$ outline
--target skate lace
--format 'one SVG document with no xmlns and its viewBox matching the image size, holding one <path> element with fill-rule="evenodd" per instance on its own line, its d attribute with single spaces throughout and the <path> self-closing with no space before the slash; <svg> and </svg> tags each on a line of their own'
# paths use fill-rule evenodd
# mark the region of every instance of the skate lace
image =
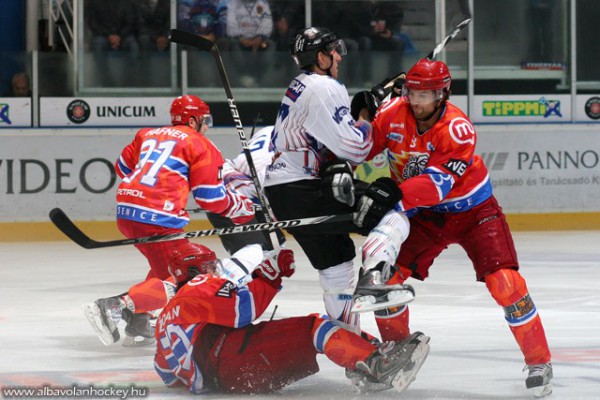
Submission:
<svg viewBox="0 0 600 400">
<path fill-rule="evenodd" d="M 526 365 L 525 366 L 522 371 L 524 372 L 528 370 L 529 372 L 529 376 L 542 376 L 547 374 L 550 369 L 550 365 L 548 363 L 544 364 Z"/>
</svg>

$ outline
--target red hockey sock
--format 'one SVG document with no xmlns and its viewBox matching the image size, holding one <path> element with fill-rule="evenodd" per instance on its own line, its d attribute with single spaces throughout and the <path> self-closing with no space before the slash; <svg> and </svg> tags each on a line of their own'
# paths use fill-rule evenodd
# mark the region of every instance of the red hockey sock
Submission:
<svg viewBox="0 0 600 400">
<path fill-rule="evenodd" d="M 354 333 L 332 324 L 328 319 L 320 318 L 316 318 L 313 327 L 313 331 L 314 343 L 324 342 L 321 349 L 317 345 L 317 350 L 323 352 L 330 360 L 343 367 L 355 370 L 357 361 L 364 361 L 376 350 L 376 346 Z"/>
<path fill-rule="evenodd" d="M 375 311 L 375 319 L 383 341 L 400 341 L 407 338 L 410 334 L 409 319 L 409 307 L 405 305 L 398 307 L 393 307 L 383 310 Z M 400 267 L 400 271 L 396 271 L 394 275 L 388 280 L 387 284 L 402 284 L 410 275 L 410 271 Z"/>
<path fill-rule="evenodd" d="M 527 365 L 539 364 L 550 362 L 551 356 L 541 319 L 534 304 L 529 295 L 525 280 L 516 270 L 504 268 L 489 275 L 485 278 L 488 289 L 495 300 L 504 309 L 505 317 L 514 336 L 524 356 Z"/>
<path fill-rule="evenodd" d="M 131 287 L 128 292 L 123 298 L 126 304 L 128 309 L 135 313 L 140 313 L 147 312 L 163 308 L 174 295 L 175 291 L 175 286 L 171 277 L 169 280 L 163 281 L 157 278 L 150 278 Z"/>
</svg>

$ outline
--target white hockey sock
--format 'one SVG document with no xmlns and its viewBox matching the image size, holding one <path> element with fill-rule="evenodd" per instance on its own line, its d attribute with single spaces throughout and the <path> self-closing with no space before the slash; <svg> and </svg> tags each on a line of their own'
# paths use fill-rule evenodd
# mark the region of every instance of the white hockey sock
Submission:
<svg viewBox="0 0 600 400">
<path fill-rule="evenodd" d="M 353 332 L 360 334 L 360 324 L 359 315 L 350 312 L 354 303 L 353 301 L 354 281 L 355 275 L 352 260 L 338 265 L 319 271 L 319 277 L 321 285 L 324 290 L 324 302 L 326 311 L 333 323 Z"/>
<path fill-rule="evenodd" d="M 369 233 L 362 248 L 363 269 L 367 270 L 372 268 L 383 261 L 389 266 L 394 265 L 398 256 L 401 245 L 406 239 L 409 233 L 410 225 L 408 218 L 402 213 L 392 210 L 384 216 L 376 227 Z M 383 275 L 384 280 L 390 279 L 389 272 Z"/>
</svg>

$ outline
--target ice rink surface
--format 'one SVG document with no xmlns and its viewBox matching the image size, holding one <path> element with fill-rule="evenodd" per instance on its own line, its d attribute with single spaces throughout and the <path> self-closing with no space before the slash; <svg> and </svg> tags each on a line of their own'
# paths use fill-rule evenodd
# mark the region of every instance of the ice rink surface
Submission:
<svg viewBox="0 0 600 400">
<path fill-rule="evenodd" d="M 149 388 L 149 398 L 190 398 L 186 390 L 165 388 L 152 368 L 153 347 L 126 348 L 120 345 L 104 346 L 95 335 L 82 313 L 81 304 L 124 292 L 131 286 L 145 277 L 147 270 L 145 259 L 131 246 L 92 250 L 85 250 L 70 242 L 0 243 L 0 386 L 69 386 L 73 385 L 124 386 L 131 384 Z M 416 290 L 417 298 L 411 305 L 411 327 L 431 336 L 431 352 L 415 382 L 401 395 L 391 391 L 365 396 L 356 394 L 344 376 L 344 370 L 319 355 L 320 372 L 273 395 L 253 398 L 347 399 L 351 398 L 456 399 L 533 399 L 525 388 L 522 356 L 503 318 L 503 311 L 496 305 L 483 284 L 475 282 L 469 260 L 459 247 L 450 247 L 435 263 L 430 276 L 425 283 L 409 280 Z M 554 392 L 548 399 L 600 399 L 600 232 L 545 232 L 541 233 L 518 233 L 514 235 L 522 271 L 542 318 L 553 355 L 554 375 Z M 317 275 L 294 241 L 290 241 L 290 247 L 297 251 L 297 271 L 263 317 L 268 319 L 277 303 L 276 318 L 324 311 Z M 363 329 L 377 333 L 373 317 L 367 314 L 362 321 Z M 223 257 L 224 252 L 215 237 L 202 241 Z M 207 399 L 230 398 L 235 396 L 203 395 Z"/>
</svg>

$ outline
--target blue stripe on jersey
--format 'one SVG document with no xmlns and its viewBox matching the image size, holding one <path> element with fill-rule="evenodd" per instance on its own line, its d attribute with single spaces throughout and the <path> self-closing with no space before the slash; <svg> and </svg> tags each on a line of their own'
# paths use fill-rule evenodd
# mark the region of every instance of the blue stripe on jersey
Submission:
<svg viewBox="0 0 600 400">
<path fill-rule="evenodd" d="M 254 303 L 252 294 L 249 290 L 247 286 L 240 286 L 237 291 L 236 306 L 236 318 L 235 327 L 240 328 L 245 326 L 251 323 L 254 319 Z"/>
<path fill-rule="evenodd" d="M 440 201 L 445 198 L 452 188 L 455 181 L 453 174 L 444 173 L 437 169 L 428 168 L 423 172 L 429 175 L 429 177 L 435 186 L 438 191 L 439 199 Z"/>
<path fill-rule="evenodd" d="M 161 369 L 155 362 L 154 365 L 155 370 L 165 384 L 165 385 L 170 386 L 170 385 L 174 384 L 177 379 L 174 373 L 170 371 Z"/>
<path fill-rule="evenodd" d="M 218 185 L 200 185 L 194 188 L 193 189 L 193 195 L 195 199 L 208 202 L 218 201 L 224 199 L 226 196 L 226 188 L 222 183 Z"/>
<path fill-rule="evenodd" d="M 128 168 L 121 158 L 119 158 L 118 162 L 118 166 L 121 172 L 126 176 L 130 174 L 131 174 L 132 170 Z"/>
<path fill-rule="evenodd" d="M 189 169 L 188 165 L 185 164 L 174 158 L 170 157 L 171 158 L 168 158 L 164 164 L 165 167 L 171 170 L 176 172 L 186 178 L 189 174 Z"/>
<path fill-rule="evenodd" d="M 492 196 L 492 187 L 490 179 L 488 177 L 485 183 L 478 188 L 477 190 L 466 197 L 443 203 L 431 207 L 428 209 L 438 212 L 461 212 L 466 211 L 482 203 Z"/>
<path fill-rule="evenodd" d="M 336 326 L 330 321 L 327 320 L 322 322 L 315 332 L 313 340 L 315 345 L 316 350 L 321 353 L 324 353 L 324 347 L 328 337 L 329 337 L 332 330 L 339 327 Z"/>
<path fill-rule="evenodd" d="M 175 216 L 177 215 L 163 214 L 147 208 L 137 207 L 133 205 L 126 205 L 118 202 L 116 217 L 120 218 L 145 223 L 155 225 L 174 228 L 182 228 L 189 223 L 189 218 Z"/>
</svg>

